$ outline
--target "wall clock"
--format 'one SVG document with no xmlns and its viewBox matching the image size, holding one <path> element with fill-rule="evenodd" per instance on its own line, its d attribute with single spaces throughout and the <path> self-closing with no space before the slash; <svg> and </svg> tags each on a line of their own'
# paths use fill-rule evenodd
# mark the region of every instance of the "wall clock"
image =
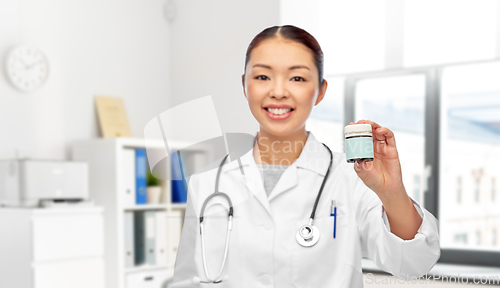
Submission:
<svg viewBox="0 0 500 288">
<path fill-rule="evenodd" d="M 35 47 L 27 45 L 19 45 L 14 47 L 8 52 L 6 62 L 6 75 L 13 86 L 24 92 L 28 92 L 33 91 L 41 87 L 47 81 L 49 70 L 49 63 L 44 53 Z"/>
</svg>

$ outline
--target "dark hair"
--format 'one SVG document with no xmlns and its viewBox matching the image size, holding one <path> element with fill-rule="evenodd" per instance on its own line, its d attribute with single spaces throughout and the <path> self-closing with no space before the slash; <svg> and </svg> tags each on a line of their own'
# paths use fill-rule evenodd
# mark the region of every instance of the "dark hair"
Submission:
<svg viewBox="0 0 500 288">
<path fill-rule="evenodd" d="M 249 45 L 247 49 L 244 68 L 245 74 L 247 64 L 250 58 L 251 51 L 259 44 L 263 41 L 270 38 L 275 38 L 280 36 L 286 39 L 292 40 L 302 44 L 309 48 L 313 54 L 314 61 L 318 71 L 319 79 L 319 83 L 321 87 L 324 83 L 323 74 L 323 61 L 324 63 L 323 53 L 319 44 L 315 38 L 310 34 L 306 31 L 302 29 L 292 25 L 284 25 L 282 26 L 275 26 L 269 27 L 265 29 L 255 36 Z"/>
</svg>

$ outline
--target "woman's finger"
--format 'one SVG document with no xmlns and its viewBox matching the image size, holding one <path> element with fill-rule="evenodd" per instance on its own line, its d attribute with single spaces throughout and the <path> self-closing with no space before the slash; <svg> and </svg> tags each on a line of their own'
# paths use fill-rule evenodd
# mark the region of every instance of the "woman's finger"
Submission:
<svg viewBox="0 0 500 288">
<path fill-rule="evenodd" d="M 373 130 L 373 134 L 374 140 L 379 141 L 385 141 L 386 139 L 385 135 L 380 133 L 380 132 L 383 127 L 379 127 Z"/>
<path fill-rule="evenodd" d="M 385 140 L 386 142 L 386 144 L 385 145 L 396 146 L 394 134 L 391 130 L 385 127 L 382 127 L 375 130 L 374 133 L 378 143 L 378 140 Z M 384 145 L 385 144 L 378 144 L 380 145 Z"/>
<path fill-rule="evenodd" d="M 377 128 L 383 127 L 382 126 L 375 122 L 370 120 L 365 120 L 366 125 L 367 124 L 371 124 L 372 128 L 372 130 L 375 130 Z"/>
<path fill-rule="evenodd" d="M 372 127 L 372 133 L 375 129 L 379 128 L 383 127 L 382 126 L 375 122 L 370 120 L 366 120 L 362 119 L 363 120 L 358 120 L 357 124 L 370 124 Z"/>
</svg>

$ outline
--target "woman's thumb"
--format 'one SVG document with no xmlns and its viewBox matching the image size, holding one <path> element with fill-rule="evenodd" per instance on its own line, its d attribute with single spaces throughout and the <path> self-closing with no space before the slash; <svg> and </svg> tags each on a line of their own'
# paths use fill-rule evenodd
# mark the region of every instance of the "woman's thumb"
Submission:
<svg viewBox="0 0 500 288">
<path fill-rule="evenodd" d="M 371 164 L 368 164 L 368 161 L 356 161 L 354 165 L 354 168 L 356 172 L 361 179 L 364 179 L 366 176 L 371 167 Z"/>
</svg>

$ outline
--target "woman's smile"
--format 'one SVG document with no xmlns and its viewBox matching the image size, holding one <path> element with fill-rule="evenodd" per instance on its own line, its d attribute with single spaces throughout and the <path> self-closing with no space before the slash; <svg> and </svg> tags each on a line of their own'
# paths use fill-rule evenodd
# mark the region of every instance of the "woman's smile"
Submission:
<svg viewBox="0 0 500 288">
<path fill-rule="evenodd" d="M 272 105 L 268 105 L 263 108 L 267 116 L 272 120 L 284 120 L 290 117 L 294 111 L 295 109 L 288 105 L 278 104 L 270 104 Z"/>
</svg>

